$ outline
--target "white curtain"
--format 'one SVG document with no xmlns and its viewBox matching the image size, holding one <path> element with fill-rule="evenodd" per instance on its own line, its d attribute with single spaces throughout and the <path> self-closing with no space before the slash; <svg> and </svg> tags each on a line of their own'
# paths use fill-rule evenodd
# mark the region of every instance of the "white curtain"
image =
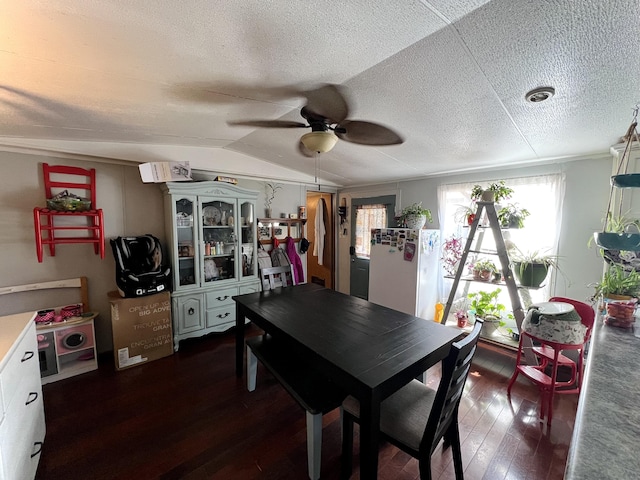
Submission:
<svg viewBox="0 0 640 480">
<path fill-rule="evenodd" d="M 378 228 L 383 228 L 387 226 L 387 209 L 386 205 L 378 204 L 373 205 L 363 205 L 357 206 L 356 215 L 356 243 L 355 248 L 357 257 L 370 257 L 371 237 L 371 229 Z"/>
</svg>

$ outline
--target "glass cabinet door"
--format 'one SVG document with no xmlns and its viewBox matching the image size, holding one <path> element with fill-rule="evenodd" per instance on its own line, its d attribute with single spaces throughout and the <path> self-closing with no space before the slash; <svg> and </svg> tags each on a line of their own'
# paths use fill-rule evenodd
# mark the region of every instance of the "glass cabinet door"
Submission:
<svg viewBox="0 0 640 480">
<path fill-rule="evenodd" d="M 177 278 L 174 277 L 177 283 L 176 287 L 182 287 L 196 284 L 198 280 L 198 273 L 196 269 L 196 261 L 195 224 L 194 220 L 195 206 L 195 199 L 186 197 L 188 198 L 180 198 L 175 200 L 175 217 L 177 249 Z"/>
<path fill-rule="evenodd" d="M 240 216 L 239 221 L 241 248 L 241 266 L 240 273 L 242 277 L 252 276 L 255 275 L 255 267 L 257 260 L 255 257 L 255 236 L 254 213 L 254 207 L 253 203 L 247 201 L 240 204 Z"/>
<path fill-rule="evenodd" d="M 236 278 L 235 257 L 236 242 L 235 223 L 237 216 L 235 200 L 213 200 L 201 199 L 201 217 L 200 217 L 202 233 L 203 262 L 202 266 L 203 278 L 204 283 Z"/>
</svg>

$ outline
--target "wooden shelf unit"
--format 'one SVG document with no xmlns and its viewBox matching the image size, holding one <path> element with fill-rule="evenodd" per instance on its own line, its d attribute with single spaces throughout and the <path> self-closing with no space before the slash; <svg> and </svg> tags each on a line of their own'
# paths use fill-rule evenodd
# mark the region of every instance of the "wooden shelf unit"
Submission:
<svg viewBox="0 0 640 480">
<path fill-rule="evenodd" d="M 273 242 L 273 238 L 277 236 L 280 241 L 290 236 L 297 242 L 301 240 L 304 236 L 304 232 L 303 229 L 308 219 L 275 218 L 261 218 L 257 220 L 262 226 L 257 228 L 270 228 L 271 230 L 268 239 L 259 239 L 260 243 L 264 245 L 271 245 Z M 283 233 L 276 235 L 276 229 L 285 225 L 287 229 L 286 234 Z M 292 233 L 292 226 L 299 225 L 298 232 Z M 266 224 L 270 224 L 270 227 L 267 227 Z"/>
</svg>

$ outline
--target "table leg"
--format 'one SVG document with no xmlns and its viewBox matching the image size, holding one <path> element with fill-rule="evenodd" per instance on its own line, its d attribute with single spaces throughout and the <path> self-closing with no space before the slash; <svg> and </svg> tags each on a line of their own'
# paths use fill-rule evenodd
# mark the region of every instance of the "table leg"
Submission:
<svg viewBox="0 0 640 480">
<path fill-rule="evenodd" d="M 244 342 L 244 325 L 245 317 L 244 312 L 240 305 L 236 303 L 236 377 L 243 377 L 243 364 Z"/>
<path fill-rule="evenodd" d="M 379 440 L 380 400 L 379 396 L 374 393 L 371 396 L 360 401 L 360 415 L 361 419 L 360 428 L 360 480 L 373 480 L 377 479 Z"/>
</svg>

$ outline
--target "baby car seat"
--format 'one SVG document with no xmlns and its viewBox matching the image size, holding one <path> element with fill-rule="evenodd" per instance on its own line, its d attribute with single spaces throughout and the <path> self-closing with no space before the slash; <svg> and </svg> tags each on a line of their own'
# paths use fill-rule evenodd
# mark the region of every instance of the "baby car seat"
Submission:
<svg viewBox="0 0 640 480">
<path fill-rule="evenodd" d="M 163 263 L 162 248 L 159 240 L 153 235 L 147 234 L 142 236 L 130 237 L 119 237 L 110 240 L 116 263 L 116 281 L 120 295 L 124 297 L 136 297 L 154 294 L 170 288 L 171 277 L 170 267 Z"/>
</svg>

